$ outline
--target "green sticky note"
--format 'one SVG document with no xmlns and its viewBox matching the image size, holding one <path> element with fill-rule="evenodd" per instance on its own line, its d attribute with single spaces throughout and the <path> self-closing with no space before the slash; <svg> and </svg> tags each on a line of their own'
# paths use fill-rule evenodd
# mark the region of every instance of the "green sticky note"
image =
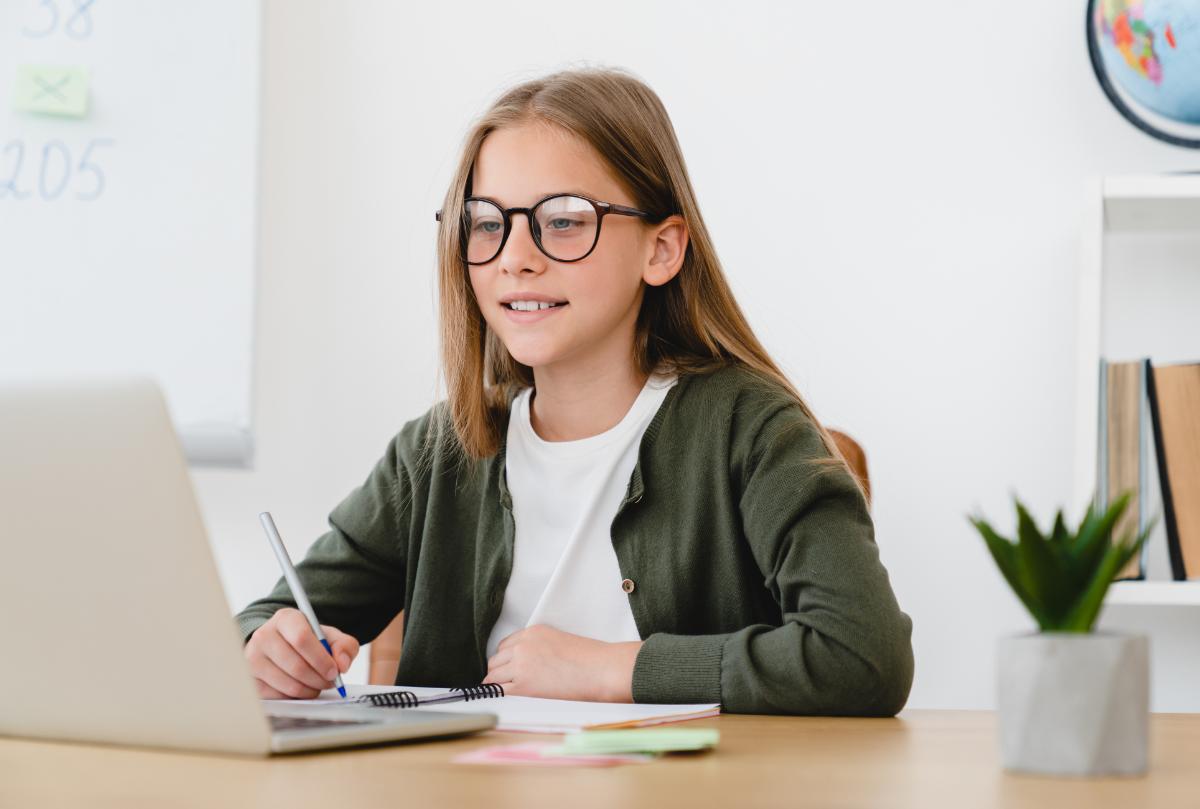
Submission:
<svg viewBox="0 0 1200 809">
<path fill-rule="evenodd" d="M 89 78 L 86 69 L 77 67 L 21 65 L 17 69 L 13 100 L 14 109 L 18 111 L 67 117 L 82 118 L 86 116 L 88 108 L 88 88 Z"/>
<path fill-rule="evenodd" d="M 555 750 L 563 754 L 587 754 L 598 755 L 628 753 L 653 753 L 702 750 L 714 746 L 719 740 L 719 731 L 711 728 L 688 729 L 684 728 L 652 728 L 641 729 L 582 731 L 565 736 L 562 747 Z"/>
</svg>

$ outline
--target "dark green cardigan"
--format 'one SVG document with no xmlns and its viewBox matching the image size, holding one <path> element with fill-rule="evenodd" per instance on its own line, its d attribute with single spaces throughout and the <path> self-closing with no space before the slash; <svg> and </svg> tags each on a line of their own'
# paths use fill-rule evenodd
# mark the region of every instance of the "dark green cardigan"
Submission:
<svg viewBox="0 0 1200 809">
<path fill-rule="evenodd" d="M 636 702 L 720 702 L 728 712 L 891 716 L 904 707 L 912 682 L 911 619 L 900 610 L 874 540 L 873 523 L 863 496 L 843 467 L 813 463 L 829 456 L 813 423 L 785 391 L 736 366 L 711 374 L 682 376 L 647 427 L 627 492 L 612 523 L 611 534 L 622 577 L 636 583 L 628 598 L 643 643 L 634 666 L 632 690 Z M 365 481 L 330 513 L 331 530 L 317 540 L 297 568 L 319 619 L 368 643 L 404 608 L 404 643 L 396 683 L 455 687 L 477 684 L 487 673 L 485 645 L 498 615 L 511 569 L 515 531 L 511 499 L 505 481 L 505 452 L 476 462 L 456 463 L 452 431 L 431 429 L 445 413 L 444 403 L 404 426 Z M 295 606 L 282 579 L 269 596 L 252 603 L 236 617 L 245 639 L 280 607 Z M 422 445 L 429 435 L 433 441 L 422 463 Z"/>
</svg>

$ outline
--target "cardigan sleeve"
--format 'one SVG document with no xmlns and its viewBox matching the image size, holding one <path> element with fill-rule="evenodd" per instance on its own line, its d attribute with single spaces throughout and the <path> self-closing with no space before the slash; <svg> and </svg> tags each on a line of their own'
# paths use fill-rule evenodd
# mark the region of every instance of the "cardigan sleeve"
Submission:
<svg viewBox="0 0 1200 809">
<path fill-rule="evenodd" d="M 408 531 L 407 516 L 411 499 L 411 481 L 401 457 L 401 444 L 413 423 L 395 437 L 363 483 L 335 507 L 328 517 L 330 530 L 317 539 L 295 568 L 318 618 L 323 624 L 335 627 L 365 643 L 377 636 L 403 607 L 405 591 L 405 541 Z M 269 594 L 249 604 L 235 618 L 244 642 L 280 608 L 297 606 L 282 576 Z"/>
<path fill-rule="evenodd" d="M 634 699 L 641 702 L 720 702 L 727 712 L 823 715 L 892 716 L 900 710 L 908 698 L 913 676 L 910 617 L 900 610 L 874 540 L 874 528 L 864 497 L 844 465 L 832 464 L 815 425 L 794 402 L 762 417 L 741 467 L 739 505 L 746 539 L 768 588 L 781 607 L 782 625 L 751 625 L 730 633 L 706 635 L 653 634 L 643 642 L 633 674 Z"/>
</svg>

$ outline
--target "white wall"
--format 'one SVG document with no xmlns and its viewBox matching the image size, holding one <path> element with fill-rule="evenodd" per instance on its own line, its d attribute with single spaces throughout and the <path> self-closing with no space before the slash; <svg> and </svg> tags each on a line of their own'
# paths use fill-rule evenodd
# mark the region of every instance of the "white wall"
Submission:
<svg viewBox="0 0 1200 809">
<path fill-rule="evenodd" d="M 603 5 L 328 3 L 267 1 L 265 17 L 256 392 L 257 468 L 251 472 L 196 470 L 195 476 L 232 605 L 237 609 L 271 585 L 278 574 L 254 515 L 270 508 L 296 556 L 323 531 L 327 512 L 364 477 L 400 424 L 424 411 L 438 395 L 433 276 L 434 218 L 466 125 L 502 87 L 581 59 L 632 68 L 655 88 L 671 112 L 709 225 L 735 290 L 758 332 L 825 421 L 856 436 L 866 446 L 876 498 L 877 539 L 902 606 L 913 617 L 917 673 L 909 707 L 991 708 L 996 637 L 1033 628 L 964 516 L 975 507 L 1009 525 L 1013 490 L 1046 522 L 1071 496 L 1075 272 L 1083 182 L 1091 175 L 1198 167 L 1200 155 L 1157 144 L 1118 118 L 1092 78 L 1083 39 L 1083 3 L 1039 3 L 1036 19 L 1005 19 L 994 3 L 933 0 L 920 6 L 875 0 L 855 11 L 830 3 L 607 3 Z M 1156 710 L 1200 710 L 1200 694 L 1188 686 L 1199 660 L 1196 609 L 1111 608 L 1106 626 L 1153 625 Z"/>
</svg>

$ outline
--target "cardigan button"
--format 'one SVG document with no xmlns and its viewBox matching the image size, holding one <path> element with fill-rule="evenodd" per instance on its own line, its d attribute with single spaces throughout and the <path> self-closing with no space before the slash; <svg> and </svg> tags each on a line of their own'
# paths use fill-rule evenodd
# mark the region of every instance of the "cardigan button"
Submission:
<svg viewBox="0 0 1200 809">
<path fill-rule="evenodd" d="M 626 594 L 630 594 L 634 591 L 636 586 L 634 581 L 626 577 L 621 583 L 621 588 Z"/>
</svg>

